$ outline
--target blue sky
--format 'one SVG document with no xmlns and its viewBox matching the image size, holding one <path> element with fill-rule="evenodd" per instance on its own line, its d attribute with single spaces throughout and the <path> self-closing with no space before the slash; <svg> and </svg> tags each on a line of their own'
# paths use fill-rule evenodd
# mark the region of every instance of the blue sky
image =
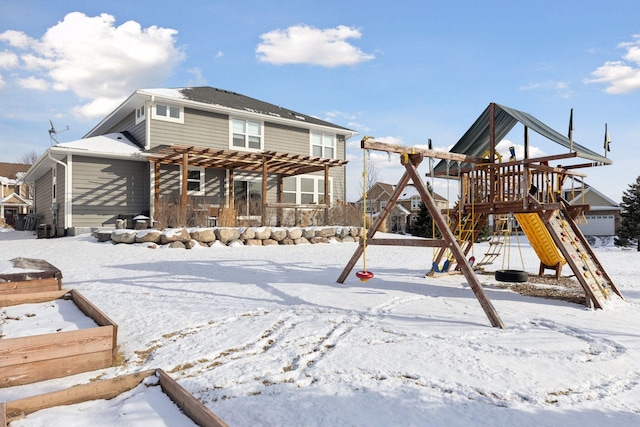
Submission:
<svg viewBox="0 0 640 427">
<path fill-rule="evenodd" d="M 610 132 L 613 166 L 586 169 L 586 181 L 616 201 L 640 173 L 640 20 L 640 1 L 403 1 L 378 3 L 369 1 L 179 1 L 0 1 L 0 161 L 13 162 L 32 150 L 41 153 L 49 146 L 49 119 L 57 125 L 59 142 L 79 139 L 135 88 L 210 86 L 231 90 L 327 120 L 360 132 L 348 144 L 349 201 L 359 198 L 362 163 L 359 140 L 364 135 L 406 146 L 425 145 L 430 137 L 436 148 L 446 150 L 454 144 L 491 101 L 528 112 L 565 135 L 571 107 L 574 111 L 574 141 L 602 154 L 605 122 Z M 396 183 L 402 171 L 396 156 L 376 152 L 369 154 L 381 181 Z M 531 137 L 539 153 L 557 154 L 562 148 Z M 523 132 L 518 125 L 508 137 L 508 144 L 521 145 Z M 435 190 L 444 193 L 443 183 L 438 183 Z"/>
</svg>

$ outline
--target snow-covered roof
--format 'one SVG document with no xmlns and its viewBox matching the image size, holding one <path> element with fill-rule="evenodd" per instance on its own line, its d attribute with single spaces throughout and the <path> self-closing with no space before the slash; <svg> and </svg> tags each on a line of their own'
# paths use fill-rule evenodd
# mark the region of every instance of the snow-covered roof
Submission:
<svg viewBox="0 0 640 427">
<path fill-rule="evenodd" d="M 121 133 L 111 133 L 109 134 L 86 138 L 64 143 L 60 143 L 54 146 L 54 148 L 58 148 L 78 150 L 86 150 L 95 153 L 132 154 L 143 151 L 139 147 L 129 140 L 126 136 Z"/>
<path fill-rule="evenodd" d="M 139 155 L 143 150 L 122 133 L 111 133 L 103 135 L 95 136 L 57 144 L 47 150 L 28 171 L 25 177 L 26 181 L 33 182 L 43 175 L 55 162 L 53 158 L 61 159 L 68 154 L 89 154 L 93 157 L 114 158 L 138 158 L 142 161 L 147 161 Z"/>
<path fill-rule="evenodd" d="M 345 135 L 347 139 L 356 134 L 354 130 L 308 115 L 231 91 L 212 87 L 205 86 L 203 87 L 161 88 L 139 89 L 128 97 L 125 101 L 88 132 L 85 137 L 97 135 L 112 128 L 113 124 L 121 121 L 146 102 L 168 102 L 204 111 L 212 111 L 224 114 L 240 114 L 253 115 L 262 120 L 268 120 L 279 123 L 291 124 L 293 122 L 300 123 L 306 128 L 331 129 Z"/>
<path fill-rule="evenodd" d="M 420 195 L 417 190 L 413 185 L 407 185 L 404 190 L 402 195 L 399 200 L 408 200 L 414 197 L 420 197 Z M 433 195 L 434 200 L 439 201 L 447 201 L 447 199 L 436 192 L 434 192 Z"/>
</svg>

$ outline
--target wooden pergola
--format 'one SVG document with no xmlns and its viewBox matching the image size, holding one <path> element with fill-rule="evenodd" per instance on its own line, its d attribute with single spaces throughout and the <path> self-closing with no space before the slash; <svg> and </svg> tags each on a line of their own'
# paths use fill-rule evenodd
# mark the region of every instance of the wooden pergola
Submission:
<svg viewBox="0 0 640 427">
<path fill-rule="evenodd" d="M 267 207 L 278 208 L 305 207 L 301 205 L 283 204 L 282 180 L 286 177 L 324 171 L 324 204 L 313 205 L 314 209 L 325 209 L 325 221 L 328 221 L 328 216 L 329 172 L 329 168 L 347 165 L 348 161 L 344 160 L 307 156 L 297 154 L 281 153 L 273 151 L 251 152 L 221 149 L 191 145 L 175 145 L 159 145 L 142 154 L 154 165 L 154 209 L 158 208 L 161 176 L 160 169 L 161 165 L 182 165 L 182 175 L 181 202 L 183 206 L 188 203 L 187 184 L 188 170 L 190 166 L 209 168 L 225 169 L 229 171 L 228 200 L 229 207 L 233 209 L 233 172 L 237 170 L 262 173 L 262 225 L 265 225 Z M 279 190 L 278 203 L 266 204 L 267 180 L 269 174 L 276 174 L 279 178 L 278 186 Z"/>
</svg>

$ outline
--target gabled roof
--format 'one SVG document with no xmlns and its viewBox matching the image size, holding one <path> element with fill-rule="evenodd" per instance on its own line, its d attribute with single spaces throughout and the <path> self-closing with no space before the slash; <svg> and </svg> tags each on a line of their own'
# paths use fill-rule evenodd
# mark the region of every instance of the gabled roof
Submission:
<svg viewBox="0 0 640 427">
<path fill-rule="evenodd" d="M 406 201 L 410 200 L 414 197 L 420 197 L 420 195 L 413 185 L 408 185 L 403 189 L 403 194 L 399 197 L 398 201 Z M 392 184 L 380 182 L 377 182 L 372 185 L 372 189 L 375 185 L 376 186 L 382 189 L 388 196 L 386 200 L 391 197 L 394 191 L 396 186 Z M 435 192 L 433 192 L 433 197 L 435 201 L 447 202 L 447 199 Z M 380 200 L 380 195 L 374 199 Z M 364 199 L 362 197 L 357 201 L 361 201 Z M 371 192 L 370 188 L 367 193 Z"/>
<path fill-rule="evenodd" d="M 17 206 L 31 206 L 33 201 L 28 200 L 16 193 L 12 193 L 0 199 L 0 204 L 4 205 Z"/>
<path fill-rule="evenodd" d="M 8 180 L 13 180 L 17 179 L 19 173 L 28 171 L 30 164 L 12 163 L 8 163 L 0 162 L 0 177 L 10 179 Z"/>
<path fill-rule="evenodd" d="M 495 103 L 495 143 L 498 144 L 512 129 L 516 124 L 520 123 L 544 137 L 563 146 L 568 149 L 573 145 L 573 150 L 577 152 L 579 157 L 603 164 L 612 164 L 611 160 L 584 147 L 557 132 L 530 114 Z M 481 157 L 490 147 L 490 104 L 450 151 L 474 157 Z M 433 172 L 438 173 L 446 172 L 446 161 L 442 160 L 436 166 Z"/>
<path fill-rule="evenodd" d="M 584 191 L 585 197 L 589 192 L 594 194 L 607 204 L 606 206 L 611 207 L 619 207 L 619 204 L 607 196 L 590 185 L 584 183 Z M 568 202 L 572 204 L 577 203 L 582 203 L 582 199 L 581 188 L 579 190 L 572 192 L 576 194 L 574 198 Z M 566 189 L 565 187 L 564 192 L 571 192 L 571 189 Z"/>
<path fill-rule="evenodd" d="M 382 200 L 387 200 L 393 193 L 394 189 L 394 185 L 386 183 L 380 182 L 376 182 L 373 186 L 378 186 L 382 191 L 376 198 L 376 200 L 379 200 L 384 193 L 388 196 Z M 371 192 L 371 188 L 367 191 Z"/>
<path fill-rule="evenodd" d="M 421 197 L 416 188 L 412 185 L 407 185 L 404 190 L 403 194 L 399 200 L 409 200 L 415 197 Z M 434 191 L 432 195 L 434 200 L 435 201 L 448 202 L 446 198 Z"/>
<path fill-rule="evenodd" d="M 292 110 L 234 92 L 207 86 L 206 87 L 141 89 L 136 91 L 118 107 L 84 136 L 94 136 L 106 131 L 114 123 L 123 119 L 147 100 L 170 102 L 174 104 L 206 111 L 215 111 L 228 114 L 239 113 L 275 122 L 285 123 L 294 126 L 331 128 L 335 131 L 341 131 L 349 137 L 358 133 L 350 129 Z"/>
</svg>

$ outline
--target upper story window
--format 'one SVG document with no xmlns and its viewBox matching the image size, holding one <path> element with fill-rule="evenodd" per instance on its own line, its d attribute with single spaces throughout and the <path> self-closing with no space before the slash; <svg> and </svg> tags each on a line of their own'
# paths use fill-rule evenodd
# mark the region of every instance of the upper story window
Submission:
<svg viewBox="0 0 640 427">
<path fill-rule="evenodd" d="M 175 122 L 178 123 L 184 123 L 184 112 L 182 107 L 178 107 L 161 104 L 155 104 L 152 109 L 152 118 L 155 119 Z"/>
<path fill-rule="evenodd" d="M 135 114 L 135 123 L 138 124 L 143 121 L 145 120 L 145 111 L 146 109 L 144 105 L 136 109 Z"/>
<path fill-rule="evenodd" d="M 311 132 L 311 155 L 317 157 L 331 158 L 331 159 L 335 158 L 335 135 L 315 132 Z"/>
<path fill-rule="evenodd" d="M 263 149 L 262 127 L 261 123 L 242 119 L 233 118 L 231 121 L 232 132 L 231 133 L 231 148 L 241 148 L 253 150 L 259 150 Z"/>
<path fill-rule="evenodd" d="M 423 200 L 419 197 L 413 197 L 411 200 L 411 209 L 414 210 L 420 210 L 420 205 L 422 201 Z"/>
</svg>

